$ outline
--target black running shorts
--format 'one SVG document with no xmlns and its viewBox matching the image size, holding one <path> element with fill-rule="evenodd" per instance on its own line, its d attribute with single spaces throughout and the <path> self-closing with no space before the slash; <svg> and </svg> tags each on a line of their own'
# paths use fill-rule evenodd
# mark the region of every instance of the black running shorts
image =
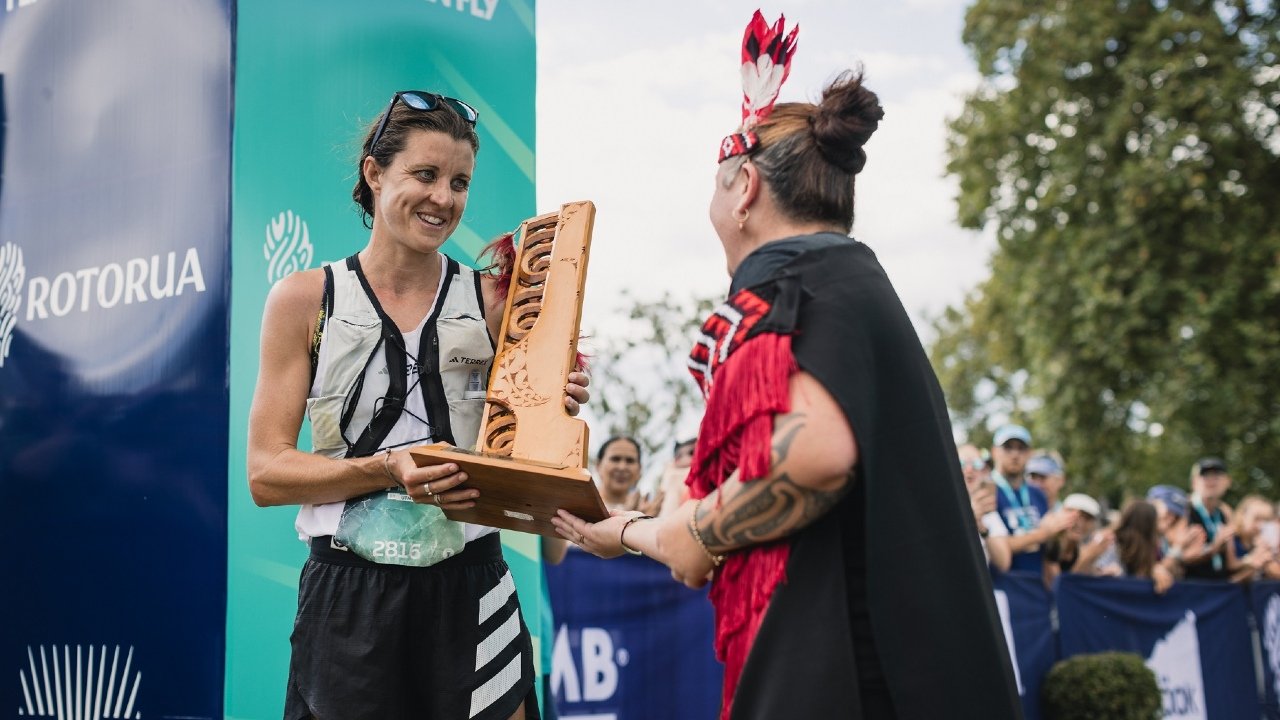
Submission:
<svg viewBox="0 0 1280 720">
<path fill-rule="evenodd" d="M 313 539 L 311 555 L 302 570 L 284 717 L 291 720 L 507 720 L 524 701 L 526 718 L 538 720 L 531 641 L 519 607 L 513 579 L 501 554 L 499 535 L 495 532 L 468 543 L 460 554 L 426 568 L 378 565 L 330 545 L 330 537 Z"/>
</svg>

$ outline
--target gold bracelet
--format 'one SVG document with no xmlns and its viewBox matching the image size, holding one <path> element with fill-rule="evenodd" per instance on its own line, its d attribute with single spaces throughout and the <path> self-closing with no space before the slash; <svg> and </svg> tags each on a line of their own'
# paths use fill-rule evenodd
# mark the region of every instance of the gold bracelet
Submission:
<svg viewBox="0 0 1280 720">
<path fill-rule="evenodd" d="M 623 550 L 629 554 L 639 556 L 643 555 L 642 551 L 632 549 L 625 544 L 625 530 L 633 523 L 640 520 L 653 519 L 653 516 L 647 515 L 637 515 L 629 518 L 620 531 L 619 543 Z"/>
<path fill-rule="evenodd" d="M 712 562 L 714 567 L 718 568 L 723 562 L 725 558 L 723 555 L 718 555 L 711 552 L 704 541 L 697 526 L 697 515 L 703 498 L 699 498 L 695 504 L 695 508 L 692 516 L 689 521 L 688 527 L 694 539 L 702 550 Z"/>
<path fill-rule="evenodd" d="M 384 454 L 384 471 L 395 487 L 398 487 L 404 490 L 404 485 L 398 481 L 389 469 L 389 461 L 391 450 L 387 450 Z"/>
</svg>

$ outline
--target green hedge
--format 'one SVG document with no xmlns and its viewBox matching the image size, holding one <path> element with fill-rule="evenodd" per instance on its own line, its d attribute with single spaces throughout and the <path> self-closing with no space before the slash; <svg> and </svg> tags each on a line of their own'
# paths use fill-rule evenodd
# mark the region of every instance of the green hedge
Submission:
<svg viewBox="0 0 1280 720">
<path fill-rule="evenodd" d="M 1042 688 L 1042 709 L 1045 720 L 1159 720 L 1162 716 L 1162 697 L 1154 673 L 1146 667 L 1141 657 L 1131 653 L 1109 652 L 1087 655 L 1079 655 L 1056 663 L 1045 678 Z"/>
</svg>

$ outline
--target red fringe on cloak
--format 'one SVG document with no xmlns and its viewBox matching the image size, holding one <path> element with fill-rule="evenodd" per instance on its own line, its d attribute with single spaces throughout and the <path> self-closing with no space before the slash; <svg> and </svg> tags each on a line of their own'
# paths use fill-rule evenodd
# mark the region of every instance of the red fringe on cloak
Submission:
<svg viewBox="0 0 1280 720">
<path fill-rule="evenodd" d="M 688 483 L 692 498 L 705 497 L 737 469 L 743 482 L 764 478 L 771 472 L 773 421 L 775 416 L 789 411 L 789 379 L 797 370 L 789 335 L 763 332 L 745 341 L 714 371 L 712 388 L 699 432 Z M 710 597 L 716 612 L 715 648 L 717 656 L 725 665 L 721 718 L 727 720 L 740 674 L 775 588 L 784 580 L 790 545 L 786 539 L 729 553 L 713 579 Z"/>
</svg>

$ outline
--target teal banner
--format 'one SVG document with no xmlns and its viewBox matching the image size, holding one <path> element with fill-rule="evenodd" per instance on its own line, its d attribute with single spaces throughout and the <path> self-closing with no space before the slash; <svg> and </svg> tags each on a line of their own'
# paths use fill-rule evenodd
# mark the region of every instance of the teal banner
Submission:
<svg viewBox="0 0 1280 720">
<path fill-rule="evenodd" d="M 294 532 L 295 507 L 257 509 L 249 496 L 245 474 L 247 418 L 257 372 L 260 319 L 269 287 L 288 273 L 340 259 L 361 249 L 369 238 L 351 199 L 361 139 L 396 90 L 425 89 L 465 100 L 479 110 L 480 149 L 465 218 L 443 250 L 461 262 L 474 264 L 477 252 L 489 240 L 534 214 L 535 80 L 534 8 L 531 0 L 386 0 L 378 2 L 256 0 L 238 5 L 233 170 L 232 288 L 230 379 L 229 525 L 227 586 L 226 716 L 248 720 L 281 716 L 299 571 L 307 551 Z M 537 537 L 503 534 L 525 616 L 535 634 L 541 609 Z"/>
</svg>

